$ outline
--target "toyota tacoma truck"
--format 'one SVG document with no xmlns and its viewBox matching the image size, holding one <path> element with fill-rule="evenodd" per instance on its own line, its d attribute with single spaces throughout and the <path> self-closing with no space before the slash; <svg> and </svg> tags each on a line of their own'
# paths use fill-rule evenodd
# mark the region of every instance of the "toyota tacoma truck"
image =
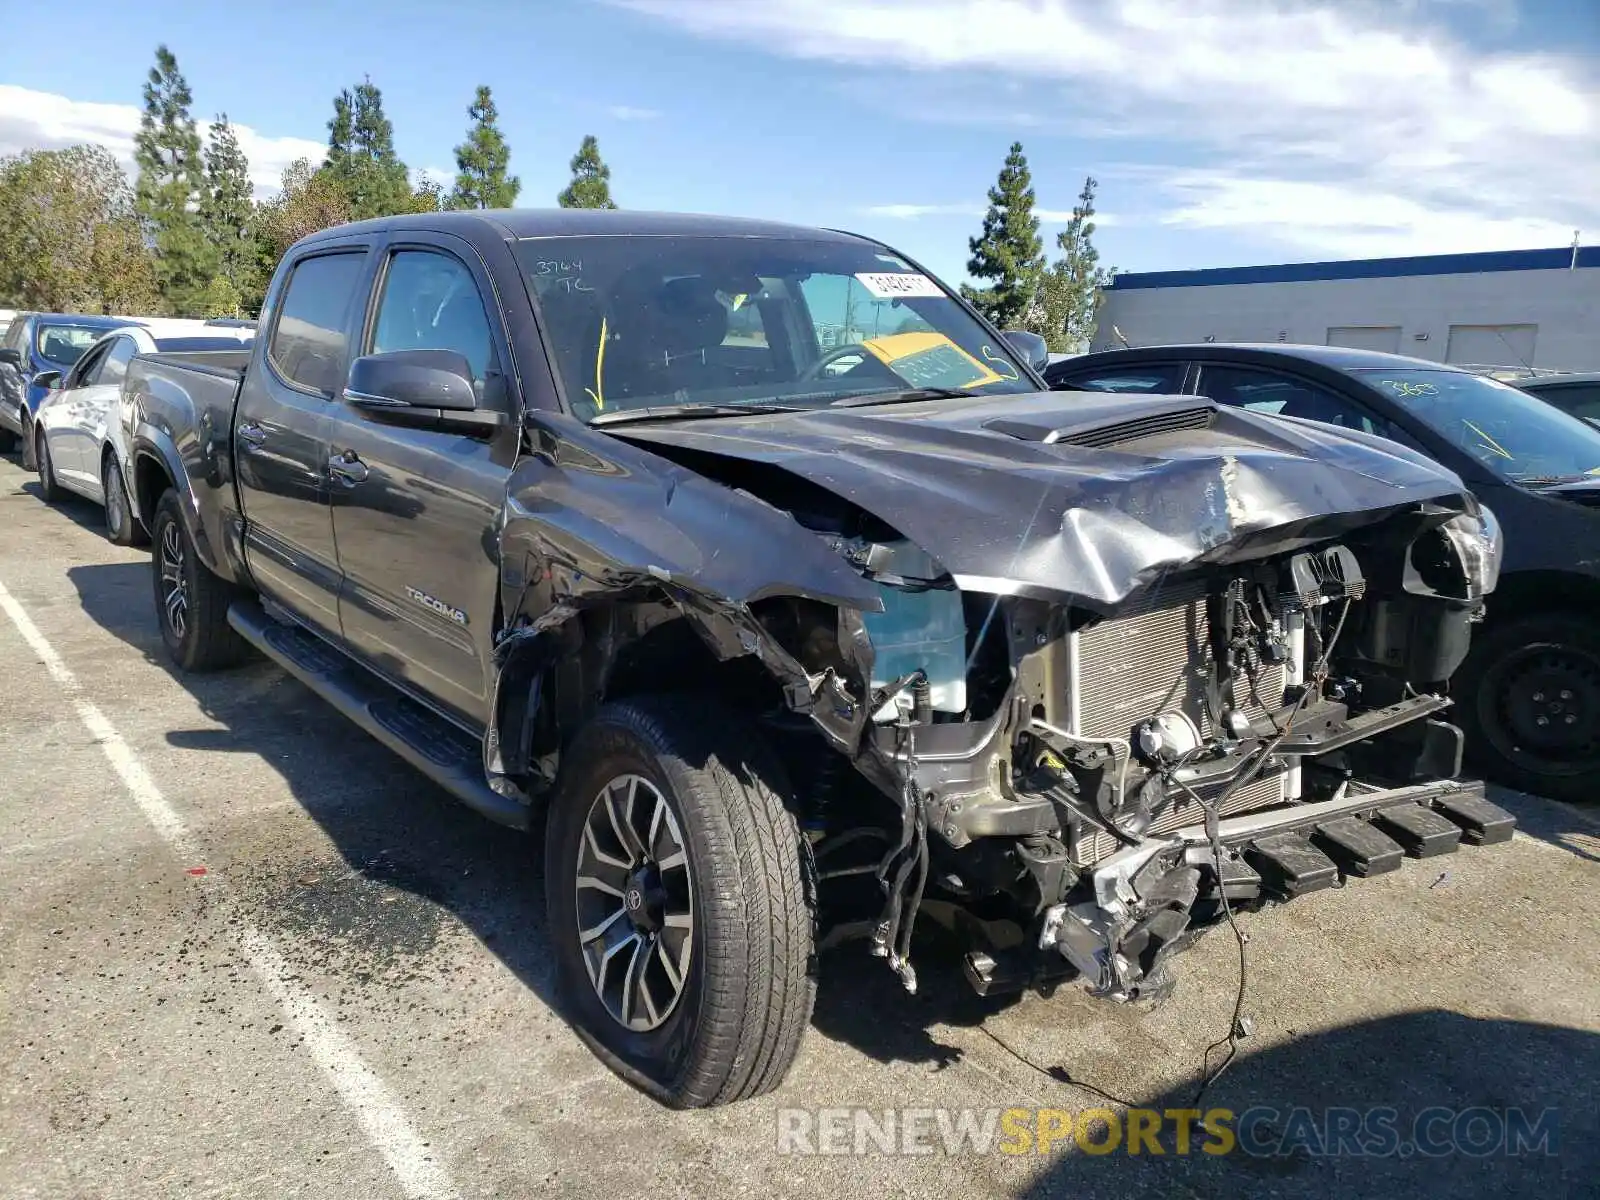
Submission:
<svg viewBox="0 0 1600 1200">
<path fill-rule="evenodd" d="M 1112 1001 L 1161 997 L 1171 985 L 1171 954 L 1240 909 L 1261 907 L 1512 834 L 1513 819 L 1465 781 L 1447 687 L 1499 572 L 1499 528 L 1454 475 L 1394 442 L 1182 397 L 1047 392 L 1039 339 L 999 332 L 912 259 L 868 237 L 750 221 L 612 212 L 514 212 L 413 215 L 337 227 L 296 243 L 275 271 L 249 364 L 241 371 L 148 355 L 133 360 L 121 397 L 139 511 L 149 515 L 159 627 L 181 669 L 222 668 L 255 648 L 482 815 L 543 834 L 549 944 L 565 1010 L 585 1041 L 618 1073 L 669 1104 L 702 1107 L 760 1094 L 782 1080 L 808 1024 L 820 949 L 855 936 L 914 992 L 913 930 L 932 922 L 958 938 L 969 983 L 985 994 L 1077 981 Z"/>
</svg>

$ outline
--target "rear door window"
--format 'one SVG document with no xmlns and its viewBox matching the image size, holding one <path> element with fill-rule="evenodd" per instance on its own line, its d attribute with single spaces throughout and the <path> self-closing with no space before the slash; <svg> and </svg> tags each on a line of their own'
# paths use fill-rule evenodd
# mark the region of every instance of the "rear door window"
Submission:
<svg viewBox="0 0 1600 1200">
<path fill-rule="evenodd" d="M 1046 378 L 1051 384 L 1066 383 L 1089 390 L 1133 394 L 1182 394 L 1186 363 L 1178 363 L 1145 363 L 1114 367 L 1103 366 L 1074 372 L 1070 370 L 1046 371 Z"/>
<path fill-rule="evenodd" d="M 321 254 L 301 260 L 292 268 L 268 346 L 268 359 L 284 381 L 330 398 L 344 386 L 352 303 L 365 268 L 365 251 Z"/>
<path fill-rule="evenodd" d="M 1278 371 L 1252 367 L 1204 364 L 1201 369 L 1198 392 L 1222 404 L 1267 414 L 1301 418 L 1386 437 L 1393 437 L 1389 423 L 1356 402 L 1321 386 Z"/>
</svg>

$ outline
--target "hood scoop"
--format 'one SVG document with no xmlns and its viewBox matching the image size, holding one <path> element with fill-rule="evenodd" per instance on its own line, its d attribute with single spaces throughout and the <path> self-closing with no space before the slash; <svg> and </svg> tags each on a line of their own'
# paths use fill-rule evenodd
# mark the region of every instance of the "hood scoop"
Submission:
<svg viewBox="0 0 1600 1200">
<path fill-rule="evenodd" d="M 1019 418 L 999 418 L 982 423 L 987 430 L 1024 441 L 1102 449 L 1170 433 L 1210 429 L 1218 410 L 1211 402 L 1189 402 L 1153 412 L 1146 410 L 1138 417 L 1106 420 L 1084 424 L 1059 425 L 1049 422 L 1034 422 Z"/>
</svg>

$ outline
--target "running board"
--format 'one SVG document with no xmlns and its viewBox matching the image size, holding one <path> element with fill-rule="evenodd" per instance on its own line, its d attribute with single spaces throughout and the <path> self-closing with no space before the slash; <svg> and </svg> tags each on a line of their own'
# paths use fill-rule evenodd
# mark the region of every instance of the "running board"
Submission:
<svg viewBox="0 0 1600 1200">
<path fill-rule="evenodd" d="M 254 600 L 240 600 L 229 607 L 228 623 L 246 640 L 365 731 L 470 808 L 497 823 L 526 831 L 531 825 L 530 807 L 493 791 L 484 779 L 482 750 L 464 731 L 402 694 L 346 654 L 299 626 L 274 621 Z"/>
</svg>

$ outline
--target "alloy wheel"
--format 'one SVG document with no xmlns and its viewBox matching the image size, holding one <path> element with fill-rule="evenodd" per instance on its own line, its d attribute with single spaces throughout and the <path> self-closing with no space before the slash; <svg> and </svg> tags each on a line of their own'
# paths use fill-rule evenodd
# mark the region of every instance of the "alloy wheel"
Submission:
<svg viewBox="0 0 1600 1200">
<path fill-rule="evenodd" d="M 163 528 L 160 549 L 160 561 L 163 613 L 168 626 L 175 638 L 180 642 L 184 639 L 187 628 L 188 606 L 188 584 L 186 570 L 186 552 L 180 530 L 176 522 L 168 521 Z"/>
<path fill-rule="evenodd" d="M 687 851 L 677 817 L 661 792 L 645 777 L 621 775 L 602 788 L 585 818 L 577 853 L 576 912 L 580 949 L 593 989 L 612 1018 L 631 1032 L 649 1032 L 664 1023 L 680 1002 L 689 973 L 694 935 L 693 890 Z"/>
</svg>

